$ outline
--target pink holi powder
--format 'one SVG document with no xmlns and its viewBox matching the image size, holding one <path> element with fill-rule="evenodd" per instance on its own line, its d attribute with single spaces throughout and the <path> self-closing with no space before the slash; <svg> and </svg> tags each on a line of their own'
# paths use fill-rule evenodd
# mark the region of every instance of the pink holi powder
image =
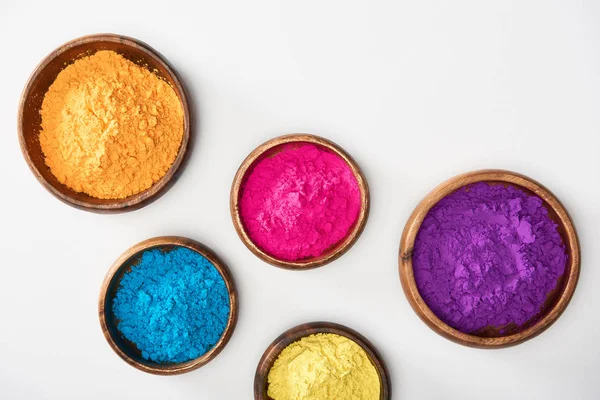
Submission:
<svg viewBox="0 0 600 400">
<path fill-rule="evenodd" d="M 240 216 L 245 229 L 251 240 L 261 249 L 272 256 L 285 261 L 295 261 L 318 257 L 344 239 L 357 221 L 361 204 L 361 196 L 358 183 L 349 165 L 339 156 L 323 148 L 312 144 L 305 143 L 300 145 L 282 145 L 279 152 L 272 156 L 260 159 L 249 172 L 242 187 L 240 199 Z"/>
</svg>

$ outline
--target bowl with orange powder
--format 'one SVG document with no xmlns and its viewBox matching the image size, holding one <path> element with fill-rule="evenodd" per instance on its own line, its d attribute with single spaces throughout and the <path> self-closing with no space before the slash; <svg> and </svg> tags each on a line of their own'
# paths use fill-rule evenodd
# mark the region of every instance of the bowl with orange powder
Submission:
<svg viewBox="0 0 600 400">
<path fill-rule="evenodd" d="M 33 72 L 23 92 L 18 115 L 19 137 L 22 151 L 30 168 L 40 183 L 57 198 L 72 206 L 94 212 L 117 212 L 130 211 L 144 206 L 160 197 L 176 180 L 187 160 L 190 137 L 190 114 L 186 95 L 178 76 L 161 55 L 144 43 L 131 38 L 109 34 L 102 34 L 83 37 L 64 44 L 45 58 Z"/>
</svg>

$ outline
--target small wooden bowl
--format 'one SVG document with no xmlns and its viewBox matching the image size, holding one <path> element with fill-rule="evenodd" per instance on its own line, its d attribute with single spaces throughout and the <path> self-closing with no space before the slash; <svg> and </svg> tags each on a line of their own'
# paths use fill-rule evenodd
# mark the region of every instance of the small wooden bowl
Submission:
<svg viewBox="0 0 600 400">
<path fill-rule="evenodd" d="M 372 343 L 359 333 L 350 328 L 339 324 L 328 322 L 313 322 L 296 326 L 286 331 L 277 338 L 268 347 L 260 360 L 255 374 L 254 385 L 254 396 L 255 400 L 274 400 L 267 395 L 268 387 L 268 375 L 275 361 L 282 351 L 290 344 L 310 335 L 320 333 L 330 333 L 345 337 L 357 343 L 367 354 L 378 373 L 380 379 L 381 389 L 380 400 L 387 400 L 391 399 L 391 383 L 389 373 L 385 364 L 382 358 Z"/>
<path fill-rule="evenodd" d="M 98 34 L 83 37 L 73 40 L 61 46 L 48 55 L 36 68 L 29 79 L 21 97 L 18 114 L 18 126 L 20 146 L 27 163 L 37 179 L 50 193 L 65 203 L 80 209 L 101 213 L 116 213 L 138 209 L 157 199 L 168 190 L 180 175 L 187 160 L 190 137 L 190 115 L 188 103 L 184 89 L 176 73 L 161 55 L 146 44 L 133 38 L 111 34 Z M 80 58 L 91 55 L 100 50 L 111 50 L 136 63 L 152 71 L 171 85 L 175 91 L 182 105 L 184 116 L 184 132 L 181 145 L 177 157 L 166 174 L 149 188 L 141 192 L 123 199 L 100 199 L 75 191 L 58 181 L 46 164 L 39 140 L 39 133 L 41 129 L 41 118 L 40 111 L 45 94 L 58 75 L 65 67 Z"/>
<path fill-rule="evenodd" d="M 212 251 L 203 245 L 191 239 L 174 236 L 166 236 L 152 238 L 141 242 L 133 246 L 120 256 L 107 273 L 101 288 L 98 306 L 100 323 L 105 338 L 114 351 L 127 363 L 142 371 L 158 375 L 172 375 L 185 373 L 199 368 L 215 358 L 223 349 L 230 339 L 236 324 L 238 315 L 238 308 L 237 291 L 229 269 Z M 143 359 L 141 353 L 133 343 L 124 338 L 117 328 L 117 322 L 112 311 L 112 304 L 121 280 L 125 273 L 129 272 L 133 263 L 137 260 L 144 251 L 151 249 L 159 249 L 167 252 L 175 246 L 180 247 L 185 247 L 202 255 L 212 263 L 222 276 L 226 284 L 230 302 L 230 315 L 224 331 L 218 342 L 207 352 L 196 359 L 184 363 L 162 364 Z"/>
<path fill-rule="evenodd" d="M 578 280 L 580 268 L 580 248 L 575 228 L 565 208 L 552 193 L 538 182 L 521 174 L 502 170 L 482 170 L 463 174 L 452 178 L 438 186 L 421 201 L 408 220 L 401 238 L 399 260 L 399 270 L 402 287 L 409 302 L 416 313 L 431 329 L 446 338 L 463 345 L 479 348 L 501 348 L 519 344 L 540 334 L 556 321 L 565 309 L 573 295 Z M 477 182 L 511 185 L 531 195 L 535 195 L 542 199 L 551 219 L 558 225 L 557 229 L 564 243 L 568 257 L 564 273 L 560 279 L 555 290 L 550 293 L 540 313 L 530 321 L 522 326 L 508 329 L 503 332 L 493 327 L 487 328 L 477 335 L 464 333 L 451 327 L 439 319 L 430 309 L 421 297 L 415 282 L 412 259 L 414 243 L 421 225 L 429 210 L 443 198 L 458 189 Z"/>
<path fill-rule="evenodd" d="M 331 262 L 340 257 L 351 248 L 363 231 L 368 218 L 370 198 L 368 184 L 362 172 L 354 159 L 339 146 L 331 141 L 318 136 L 307 134 L 291 134 L 274 138 L 260 145 L 248 155 L 239 168 L 233 182 L 230 197 L 230 211 L 237 234 L 249 250 L 264 261 L 278 267 L 294 270 L 304 270 L 319 267 Z M 277 153 L 282 145 L 297 143 L 310 143 L 325 148 L 343 159 L 351 169 L 358 183 L 361 194 L 361 207 L 356 223 L 345 239 L 318 257 L 296 261 L 288 261 L 275 258 L 258 247 L 247 234 L 240 216 L 239 201 L 246 175 L 254 167 L 255 163 L 265 157 L 270 157 Z"/>
</svg>

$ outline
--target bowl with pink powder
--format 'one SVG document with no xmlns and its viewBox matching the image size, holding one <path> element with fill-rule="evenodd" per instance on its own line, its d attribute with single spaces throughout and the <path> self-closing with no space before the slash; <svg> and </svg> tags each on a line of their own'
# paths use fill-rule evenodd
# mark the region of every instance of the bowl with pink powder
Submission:
<svg viewBox="0 0 600 400">
<path fill-rule="evenodd" d="M 407 299 L 419 317 L 436 332 L 449 339 L 467 346 L 485 348 L 495 348 L 515 345 L 539 335 L 558 319 L 567 306 L 574 292 L 578 280 L 580 264 L 580 251 L 576 231 L 566 209 L 551 192 L 535 181 L 517 173 L 500 170 L 483 170 L 457 176 L 438 186 L 419 204 L 409 219 L 402 235 L 399 262 L 400 279 Z"/>
<path fill-rule="evenodd" d="M 324 265 L 338 258 L 353 245 L 364 228 L 369 212 L 369 192 L 367 182 L 357 164 L 342 148 L 330 141 L 317 136 L 305 134 L 295 134 L 278 137 L 259 146 L 244 161 L 237 172 L 232 186 L 230 204 L 232 218 L 236 230 L 245 245 L 262 260 L 279 267 L 291 269 L 309 269 Z"/>
</svg>

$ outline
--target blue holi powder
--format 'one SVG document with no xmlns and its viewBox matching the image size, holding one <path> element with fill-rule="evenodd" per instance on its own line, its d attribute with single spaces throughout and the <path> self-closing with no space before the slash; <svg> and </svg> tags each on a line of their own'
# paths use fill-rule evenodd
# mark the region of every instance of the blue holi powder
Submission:
<svg viewBox="0 0 600 400">
<path fill-rule="evenodd" d="M 218 342 L 226 327 L 230 312 L 230 304 L 227 288 L 223 278 L 211 262 L 201 255 L 185 247 L 176 247 L 167 253 L 157 249 L 145 251 L 136 265 L 123 276 L 113 302 L 113 311 L 118 323 L 117 327 L 124 337 L 135 344 L 140 351 L 144 359 L 160 363 L 177 363 L 189 361 L 202 355 L 208 351 Z"/>
</svg>

